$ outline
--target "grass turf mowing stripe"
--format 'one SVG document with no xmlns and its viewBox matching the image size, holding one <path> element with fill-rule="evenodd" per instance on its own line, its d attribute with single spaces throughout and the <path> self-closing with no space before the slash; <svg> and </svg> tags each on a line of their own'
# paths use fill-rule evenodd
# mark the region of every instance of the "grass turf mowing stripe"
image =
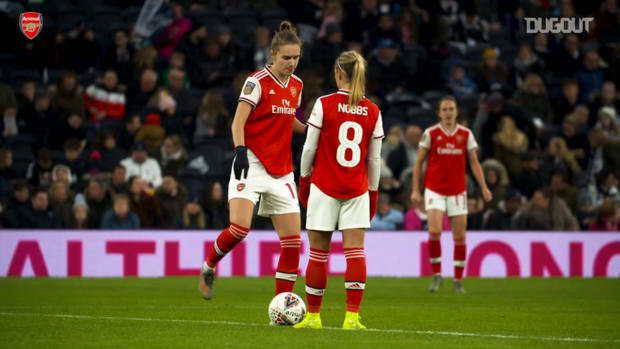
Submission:
<svg viewBox="0 0 620 349">
<path fill-rule="evenodd" d="M 581 342 L 604 343 L 620 343 L 620 339 L 572 338 L 574 337 L 546 337 L 528 336 L 474 333 L 445 331 L 406 330 L 402 329 L 384 329 L 372 328 L 364 330 L 370 332 L 408 334 L 470 337 L 504 339 L 527 340 L 535 340 L 559 342 Z M 60 314 L 30 313 L 20 313 L 0 312 L 1 316 L 18 316 L 49 317 L 75 319 L 79 319 L 123 321 L 153 321 L 164 322 L 205 324 L 235 326 L 262 327 L 272 327 L 271 325 L 265 324 L 228 321 L 208 320 L 172 319 L 125 317 L 98 316 L 82 315 Z M 323 327 L 323 329 L 330 330 L 348 331 L 341 328 L 333 327 Z"/>
</svg>

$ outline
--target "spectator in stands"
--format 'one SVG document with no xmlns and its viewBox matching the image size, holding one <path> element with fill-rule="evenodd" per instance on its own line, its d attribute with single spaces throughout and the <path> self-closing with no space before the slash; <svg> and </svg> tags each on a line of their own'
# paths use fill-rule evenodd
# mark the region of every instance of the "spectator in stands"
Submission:
<svg viewBox="0 0 620 349">
<path fill-rule="evenodd" d="M 27 168 L 26 177 L 34 187 L 45 187 L 51 185 L 52 173 L 53 162 L 52 158 L 52 154 L 50 150 L 46 148 L 42 148 L 38 150 L 36 158 Z"/>
<path fill-rule="evenodd" d="M 144 124 L 140 128 L 137 133 L 135 138 L 137 142 L 143 142 L 146 146 L 148 152 L 152 154 L 156 153 L 163 142 L 166 134 L 166 130 L 162 127 L 162 123 L 160 114 L 156 113 L 150 113 L 145 117 Z"/>
<path fill-rule="evenodd" d="M 599 207 L 596 218 L 589 227 L 589 231 L 605 231 L 616 232 L 616 233 L 620 231 L 620 208 L 619 204 L 615 201 L 611 199 L 608 199 L 603 202 L 603 204 Z"/>
<path fill-rule="evenodd" d="M 517 230 L 517 225 L 518 213 L 523 205 L 523 198 L 521 194 L 517 189 L 512 188 L 507 190 L 505 199 L 499 202 L 496 209 L 492 210 L 486 223 L 483 228 L 489 230 Z"/>
<path fill-rule="evenodd" d="M 68 221 L 63 222 L 64 227 L 71 229 L 79 229 L 83 230 L 100 228 L 92 225 L 92 220 L 89 219 L 88 206 L 83 195 L 78 193 L 75 198 L 72 207 L 71 215 Z"/>
<path fill-rule="evenodd" d="M 62 163 L 68 166 L 71 170 L 71 174 L 75 176 L 78 181 L 79 182 L 87 170 L 87 164 L 85 160 L 82 156 L 82 145 L 79 140 L 75 139 L 68 139 L 64 145 L 64 158 L 62 161 Z"/>
<path fill-rule="evenodd" d="M 554 196 L 551 190 L 547 187 L 535 191 L 530 201 L 523 207 L 518 219 L 518 228 L 525 230 L 546 230 L 569 231 L 575 231 L 579 230 L 578 222 L 566 204 L 561 198 Z"/>
<path fill-rule="evenodd" d="M 448 79 L 447 86 L 448 90 L 450 90 L 451 94 L 458 98 L 464 95 L 469 95 L 477 93 L 478 87 L 476 83 L 467 75 L 465 70 L 463 66 L 457 64 L 452 68 L 449 80 Z"/>
<path fill-rule="evenodd" d="M 620 113 L 620 96 L 618 95 L 616 86 L 613 81 L 605 81 L 600 89 L 600 93 L 596 93 L 592 102 L 590 106 L 590 110 L 592 115 L 599 115 L 599 112 L 602 107 L 609 107 L 614 109 L 615 115 L 619 115 L 617 114 Z M 589 123 L 590 128 L 592 126 L 597 122 L 597 118 L 592 118 Z"/>
<path fill-rule="evenodd" d="M 409 125 L 406 129 L 404 136 L 397 147 L 389 154 L 387 164 L 390 168 L 394 177 L 400 179 L 405 176 L 402 176 L 403 172 L 407 173 L 411 172 L 418 155 L 418 147 L 422 134 L 422 130 L 419 126 L 413 125 Z"/>
<path fill-rule="evenodd" d="M 573 153 L 581 169 L 587 169 L 590 160 L 591 150 L 590 142 L 586 134 L 577 132 L 580 127 L 578 118 L 576 114 L 569 114 L 564 119 L 562 126 L 562 130 L 561 137 L 565 140 L 568 150 Z"/>
<path fill-rule="evenodd" d="M 489 209 L 496 209 L 499 202 L 505 199 L 507 187 L 507 177 L 502 182 L 501 173 L 501 169 L 489 163 L 486 163 L 486 165 L 483 169 L 485 178 L 488 186 L 493 195 L 493 199 L 490 201 L 485 203 L 479 194 L 475 204 L 477 205 L 481 202 L 485 211 Z M 481 225 L 477 227 L 481 230 Z"/>
<path fill-rule="evenodd" d="M 546 68 L 550 69 L 553 63 L 552 56 L 549 46 L 548 38 L 546 33 L 539 33 L 535 35 L 533 51 L 544 63 Z"/>
<path fill-rule="evenodd" d="M 568 182 L 568 176 L 564 171 L 558 170 L 553 173 L 551 177 L 551 183 L 550 188 L 554 195 L 563 199 L 568 206 L 571 212 L 577 212 L 577 196 L 578 192 L 577 187 Z"/>
<path fill-rule="evenodd" d="M 546 183 L 540 170 L 540 164 L 537 151 L 533 150 L 529 150 L 521 155 L 522 170 L 515 181 L 514 180 L 515 185 L 526 198 L 531 197 L 535 190 L 543 186 Z"/>
<path fill-rule="evenodd" d="M 15 170 L 13 166 L 13 154 L 11 149 L 7 147 L 0 147 L 0 197 L 3 197 L 5 192 L 9 190 L 11 184 L 14 179 L 18 178 L 18 174 Z"/>
<path fill-rule="evenodd" d="M 125 115 L 126 102 L 124 93 L 118 87 L 118 78 L 117 73 L 113 70 L 109 69 L 104 72 L 101 84 L 97 83 L 91 85 L 87 88 L 84 96 L 85 102 L 85 109 L 88 111 L 90 120 L 97 125 L 104 120 L 114 120 L 121 121 Z"/>
<path fill-rule="evenodd" d="M 183 118 L 177 112 L 177 106 L 178 104 L 173 95 L 165 88 L 161 88 L 148 103 L 149 110 L 159 114 L 162 117 L 161 124 L 167 134 L 183 134 Z"/>
<path fill-rule="evenodd" d="M 402 50 L 403 44 L 402 37 L 399 28 L 395 26 L 394 20 L 391 15 L 387 13 L 382 13 L 379 17 L 374 27 L 371 31 L 370 36 L 369 48 L 372 49 L 378 47 L 380 42 L 383 40 L 389 40 L 394 43 L 395 47 Z"/>
<path fill-rule="evenodd" d="M 62 64 L 68 61 L 71 62 L 69 66 L 75 69 L 79 74 L 93 70 L 99 66 L 101 55 L 101 48 L 97 39 L 95 31 L 87 26 L 80 25 L 75 27 L 68 35 L 68 36 L 73 38 L 67 47 L 71 50 L 66 53 L 61 50 L 56 51 L 63 55 L 55 60 L 60 64 Z"/>
<path fill-rule="evenodd" d="M 181 185 L 178 182 L 173 176 L 164 176 L 162 184 L 156 191 L 155 196 L 161 204 L 161 210 L 162 214 L 161 221 L 159 228 L 168 229 L 174 228 L 176 218 L 181 215 L 188 198 L 187 190 Z"/>
<path fill-rule="evenodd" d="M 19 212 L 27 207 L 30 197 L 30 187 L 28 182 L 24 179 L 15 179 L 11 185 L 11 194 L 2 213 L 2 220 L 5 227 L 10 228 L 20 228 L 19 216 Z"/>
<path fill-rule="evenodd" d="M 395 209 L 390 206 L 390 199 L 389 195 L 380 192 L 378 200 L 378 208 L 375 216 L 371 222 L 371 230 L 395 230 L 401 227 L 403 223 L 404 219 L 403 213 Z"/>
<path fill-rule="evenodd" d="M 180 136 L 176 135 L 172 135 L 166 137 L 159 151 L 160 156 L 159 161 L 164 175 L 177 176 L 181 168 L 184 168 L 187 163 L 188 157 L 187 151 L 184 148 Z"/>
<path fill-rule="evenodd" d="M 0 83 L 0 114 L 2 117 L 0 120 L 0 138 L 16 135 L 18 134 L 17 122 L 16 118 L 17 114 L 17 102 L 15 94 L 12 88 L 6 84 Z"/>
<path fill-rule="evenodd" d="M 100 225 L 101 229 L 112 230 L 136 230 L 141 228 L 140 222 L 138 216 L 129 210 L 129 197 L 124 194 L 118 194 L 114 196 L 114 201 L 113 208 L 106 211 L 104 216 Z"/>
<path fill-rule="evenodd" d="M 84 195 L 88 206 L 91 219 L 95 227 L 100 225 L 105 212 L 112 207 L 112 201 L 110 193 L 105 183 L 99 179 L 95 178 L 89 179 Z"/>
<path fill-rule="evenodd" d="M 20 92 L 16 95 L 18 106 L 17 122 L 20 135 L 21 133 L 34 134 L 40 123 L 39 115 L 35 109 L 35 94 L 37 91 L 37 82 L 34 80 L 26 80 L 21 83 Z"/>
<path fill-rule="evenodd" d="M 269 53 L 270 47 L 270 38 L 269 29 L 263 26 L 260 26 L 254 29 L 254 39 L 253 43 L 246 56 L 246 64 L 247 68 L 251 71 L 256 71 L 262 69 L 267 63 L 270 57 Z"/>
<path fill-rule="evenodd" d="M 605 80 L 605 70 L 601 67 L 600 58 L 598 52 L 594 50 L 592 50 L 585 53 L 582 67 L 577 72 L 576 76 L 580 86 L 581 99 L 585 101 L 590 99 L 594 93 L 598 91 L 602 86 Z"/>
<path fill-rule="evenodd" d="M 62 227 L 62 222 L 58 212 L 49 205 L 49 198 L 48 193 L 43 187 L 35 190 L 29 204 L 23 207 L 18 211 L 17 215 L 19 223 L 19 228 L 42 229 L 58 229 Z"/>
<path fill-rule="evenodd" d="M 528 73 L 535 73 L 540 76 L 544 70 L 544 63 L 533 51 L 529 43 L 522 43 L 519 47 L 517 54 L 514 60 L 511 75 L 511 84 L 519 89 L 524 82 L 525 78 Z"/>
<path fill-rule="evenodd" d="M 395 42 L 389 39 L 382 39 L 377 46 L 377 50 L 371 53 L 368 64 L 368 93 L 377 95 L 382 98 L 397 89 L 403 89 L 407 86 L 409 76 L 402 57 Z"/>
<path fill-rule="evenodd" d="M 203 230 L 208 228 L 206 216 L 203 210 L 200 205 L 199 196 L 195 194 L 191 194 L 189 200 L 185 204 L 180 214 L 176 218 L 174 224 L 174 229 L 180 229 Z"/>
<path fill-rule="evenodd" d="M 230 125 L 231 121 L 230 114 L 224 104 L 221 93 L 210 90 L 204 96 L 198 110 L 194 135 L 194 143 L 198 144 L 210 138 L 219 138 L 228 137 L 230 134 Z"/>
<path fill-rule="evenodd" d="M 184 92 L 186 92 L 189 87 L 189 79 L 185 71 L 181 68 L 173 68 L 169 70 L 167 77 L 167 81 L 165 85 L 169 90 L 170 93 L 173 97 L 176 100 L 183 96 Z"/>
<path fill-rule="evenodd" d="M 341 52 L 344 51 L 344 46 L 342 30 L 340 24 L 336 22 L 332 22 L 327 25 L 325 31 L 325 36 L 319 40 L 315 41 L 312 47 L 312 54 L 311 54 L 313 63 L 320 64 L 324 71 L 329 71 L 332 67 L 336 59 Z M 335 82 L 328 81 L 331 87 L 335 87 Z"/>
<path fill-rule="evenodd" d="M 133 114 L 125 121 L 125 126 L 119 137 L 119 145 L 124 149 L 130 149 L 133 144 L 135 143 L 135 139 L 138 132 L 142 125 L 142 120 L 139 114 Z"/>
<path fill-rule="evenodd" d="M 591 167 L 592 172 L 597 173 L 605 166 L 620 172 L 620 121 L 617 117 L 616 110 L 610 107 L 601 107 L 598 113 L 598 120 L 599 120 L 589 135 L 592 147 L 593 160 Z"/>
<path fill-rule="evenodd" d="M 580 50 L 580 44 L 578 36 L 574 34 L 567 34 L 563 39 L 562 47 L 555 53 L 552 66 L 548 67 L 551 70 L 559 77 L 571 78 L 578 70 L 580 66 L 582 58 Z"/>
<path fill-rule="evenodd" d="M 203 210 L 205 213 L 207 221 L 207 225 L 209 229 L 222 229 L 226 227 L 228 220 L 229 214 L 227 206 L 227 202 L 223 186 L 220 182 L 215 181 L 207 184 L 204 194 L 204 199 L 202 203 Z"/>
<path fill-rule="evenodd" d="M 206 24 L 201 22 L 194 22 L 188 35 L 183 38 L 177 47 L 177 50 L 185 54 L 186 61 L 186 65 L 189 77 L 194 77 L 199 71 L 199 67 L 203 52 L 204 42 L 208 34 L 208 30 Z"/>
<path fill-rule="evenodd" d="M 73 198 L 73 194 L 70 190 L 67 184 L 63 181 L 59 180 L 53 182 L 48 192 L 49 200 L 49 204 L 52 209 L 59 215 L 61 222 L 68 222 L 72 215 Z"/>
<path fill-rule="evenodd" d="M 51 86 L 50 90 L 51 94 L 51 107 L 56 110 L 59 114 L 72 113 L 76 113 L 79 115 L 84 115 L 85 110 L 84 105 L 83 90 L 82 86 L 78 83 L 77 76 L 74 71 L 64 71 L 55 84 Z"/>
<path fill-rule="evenodd" d="M 511 102 L 522 107 L 528 119 L 533 119 L 538 118 L 546 125 L 551 125 L 553 121 L 553 110 L 550 104 L 545 85 L 540 76 L 535 73 L 528 73 L 518 91 L 512 97 Z"/>
<path fill-rule="evenodd" d="M 502 63 L 498 61 L 498 55 L 496 50 L 492 48 L 487 48 L 483 53 L 483 58 L 482 63 L 479 68 L 480 82 L 480 91 L 500 91 L 506 87 L 507 75 L 506 67 Z"/>
<path fill-rule="evenodd" d="M 175 94 L 177 89 L 184 88 L 189 88 L 190 84 L 189 77 L 185 74 L 182 75 L 179 83 L 175 80 L 174 84 L 175 88 L 171 87 L 170 77 L 170 73 L 174 70 L 180 71 L 184 73 L 186 67 L 186 58 L 184 53 L 177 50 L 172 55 L 166 68 L 164 68 L 161 74 L 162 80 L 162 85 L 167 87 Z M 176 88 L 177 84 L 180 88 Z"/>
<path fill-rule="evenodd" d="M 114 70 L 118 73 L 119 81 L 123 84 L 127 85 L 131 82 L 132 74 L 132 63 L 134 55 L 134 49 L 132 45 L 129 45 L 129 34 L 126 28 L 121 28 L 114 31 L 114 45 L 108 50 L 103 59 L 102 66 L 104 68 L 109 68 Z"/>
<path fill-rule="evenodd" d="M 471 193 L 467 195 L 467 205 L 468 209 L 467 226 L 467 230 L 481 230 L 485 223 L 485 203 L 479 190 L 477 189 Z M 505 191 L 503 193 L 505 196 Z"/>
<path fill-rule="evenodd" d="M 158 76 L 156 71 L 152 69 L 144 69 L 141 74 L 138 89 L 134 91 L 129 94 L 129 101 L 127 109 L 129 113 L 141 113 L 155 93 L 157 86 Z"/>
<path fill-rule="evenodd" d="M 521 155 L 527 151 L 529 141 L 525 134 L 518 129 L 513 119 L 509 116 L 505 116 L 500 120 L 498 131 L 493 135 L 494 149 L 493 153 L 495 159 L 498 159 L 507 169 L 511 178 L 514 178 L 520 174 L 522 168 L 521 161 Z"/>
<path fill-rule="evenodd" d="M 234 67 L 230 66 L 227 57 L 224 56 L 221 51 L 221 47 L 217 38 L 210 37 L 205 41 L 203 54 L 197 66 L 191 69 L 187 68 L 194 71 L 196 75 L 190 75 L 191 82 L 192 86 L 196 86 L 202 88 L 221 87 L 230 81 L 234 75 Z"/>
<path fill-rule="evenodd" d="M 132 147 L 130 157 L 129 157 L 120 162 L 127 170 L 127 179 L 134 176 L 137 176 L 143 179 L 150 184 L 154 188 L 161 186 L 162 180 L 161 169 L 159 164 L 155 159 L 148 157 L 146 144 L 138 140 Z"/>
<path fill-rule="evenodd" d="M 81 142 L 85 142 L 87 138 L 86 131 L 84 124 L 84 117 L 75 112 L 71 112 L 62 117 L 59 122 L 54 128 L 49 138 L 49 148 L 56 150 L 61 150 L 68 139 L 76 139 Z"/>
<path fill-rule="evenodd" d="M 241 49 L 232 39 L 232 34 L 231 29 L 228 25 L 223 25 L 218 27 L 216 31 L 217 40 L 220 46 L 221 54 L 225 57 L 227 61 L 230 66 L 237 70 L 244 68 L 242 54 Z"/>
<path fill-rule="evenodd" d="M 169 59 L 184 35 L 189 32 L 192 26 L 191 20 L 185 17 L 184 9 L 182 4 L 177 2 L 171 2 L 170 5 L 174 17 L 172 22 L 161 31 L 155 41 L 155 45 L 159 50 L 159 56 L 165 60 Z"/>
<path fill-rule="evenodd" d="M 123 165 L 118 164 L 114 168 L 112 172 L 110 190 L 115 194 L 120 194 L 118 193 L 127 194 L 128 192 L 128 184 L 126 180 L 126 169 Z"/>
<path fill-rule="evenodd" d="M 377 22 L 379 16 L 378 1 L 369 0 L 358 2 L 356 1 L 344 3 L 346 16 L 344 18 L 343 29 L 344 27 L 344 36 L 346 41 L 355 41 L 367 44 L 370 36 L 371 31 Z"/>
<path fill-rule="evenodd" d="M 161 227 L 162 221 L 162 210 L 160 202 L 154 195 L 154 191 L 150 189 L 147 182 L 138 176 L 132 176 L 129 180 L 129 195 L 130 199 L 129 205 L 131 212 L 133 212 L 139 217 L 141 228 L 156 228 Z"/>
<path fill-rule="evenodd" d="M 67 165 L 62 164 L 58 164 L 53 167 L 52 172 L 52 182 L 60 181 L 64 182 L 68 188 L 72 189 L 72 185 L 73 187 L 77 183 L 77 179 L 72 175 L 71 170 Z"/>
<path fill-rule="evenodd" d="M 560 137 L 553 137 L 549 142 L 545 155 L 541 171 L 546 178 L 550 178 L 550 174 L 558 169 L 566 171 L 571 182 L 577 182 L 583 173 L 584 169 L 580 167 L 577 157 L 575 152 L 569 150 L 564 139 Z"/>
<path fill-rule="evenodd" d="M 620 31 L 620 22 L 618 19 L 618 8 L 616 0 L 606 0 L 601 3 L 598 11 L 594 15 L 596 25 L 595 28 L 596 37 L 602 42 L 611 41 L 618 38 L 618 34 Z"/>
<path fill-rule="evenodd" d="M 553 111 L 554 115 L 552 124 L 557 125 L 561 123 L 566 115 L 572 113 L 580 102 L 579 95 L 579 85 L 577 81 L 573 79 L 566 79 L 562 84 L 562 94 L 560 98 L 554 99 Z"/>
<path fill-rule="evenodd" d="M 487 21 L 479 17 L 476 12 L 474 7 L 470 6 L 460 13 L 458 20 L 452 27 L 452 40 L 456 42 L 462 43 L 469 47 L 475 47 L 488 41 L 488 35 L 489 27 Z"/>
<path fill-rule="evenodd" d="M 101 170 L 105 172 L 112 172 L 117 165 L 125 158 L 127 157 L 127 152 L 123 149 L 117 146 L 117 141 L 113 132 L 105 130 L 98 133 L 95 142 L 95 148 L 99 150 L 101 157 Z"/>
</svg>

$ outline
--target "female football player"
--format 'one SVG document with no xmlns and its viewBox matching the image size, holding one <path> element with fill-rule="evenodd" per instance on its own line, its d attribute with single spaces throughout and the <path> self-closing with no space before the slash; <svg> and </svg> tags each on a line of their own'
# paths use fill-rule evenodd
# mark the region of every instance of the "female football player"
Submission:
<svg viewBox="0 0 620 349">
<path fill-rule="evenodd" d="M 426 129 L 419 144 L 419 151 L 413 170 L 413 191 L 411 197 L 413 202 L 420 203 L 422 199 L 420 192 L 420 176 L 423 163 L 428 156 L 428 161 L 424 181 L 424 201 L 428 216 L 429 238 L 428 244 L 430 261 L 434 275 L 433 281 L 429 288 L 429 292 L 436 292 L 441 284 L 441 250 L 440 239 L 444 214 L 448 215 L 453 233 L 454 245 L 454 290 L 459 293 L 465 292 L 462 282 L 466 256 L 467 198 L 466 193 L 466 160 L 469 156 L 469 163 L 475 178 L 482 189 L 483 198 L 487 201 L 492 200 L 492 195 L 487 186 L 477 155 L 478 146 L 472 132 L 467 128 L 456 123 L 458 112 L 456 101 L 453 96 L 447 96 L 440 99 L 438 113 L 439 123 Z"/>
<path fill-rule="evenodd" d="M 302 43 L 290 21 L 283 21 L 272 39 L 270 52 L 272 64 L 250 75 L 246 80 L 240 95 L 232 126 L 235 155 L 228 188 L 230 226 L 221 232 L 202 267 L 199 288 L 203 298 L 211 299 L 213 295 L 216 264 L 239 243 L 244 239 L 250 229 L 255 205 L 260 201 L 258 214 L 270 217 L 281 243 L 281 252 L 276 274 L 276 294 L 293 290 L 297 275 L 301 242 L 300 237 L 300 212 L 293 172 L 291 142 L 293 132 L 304 133 L 306 126 L 294 117 L 300 103 L 303 83 L 294 73 L 300 59 Z"/>
<path fill-rule="evenodd" d="M 346 260 L 345 284 L 347 308 L 343 325 L 344 329 L 361 329 L 366 328 L 360 322 L 358 313 L 366 283 L 366 266 L 364 248 L 364 235 L 377 208 L 377 189 L 379 180 L 381 140 L 384 136 L 380 109 L 364 96 L 366 63 L 363 57 L 354 51 L 345 51 L 335 61 L 334 75 L 339 90 L 335 93 L 318 98 L 308 120 L 309 127 L 301 158 L 300 200 L 307 208 L 306 226 L 310 243 L 310 257 L 306 273 L 306 289 L 308 313 L 303 321 L 296 325 L 297 328 L 321 328 L 320 308 L 327 281 L 327 264 L 332 234 L 335 229 L 342 231 L 344 252 Z"/>
</svg>

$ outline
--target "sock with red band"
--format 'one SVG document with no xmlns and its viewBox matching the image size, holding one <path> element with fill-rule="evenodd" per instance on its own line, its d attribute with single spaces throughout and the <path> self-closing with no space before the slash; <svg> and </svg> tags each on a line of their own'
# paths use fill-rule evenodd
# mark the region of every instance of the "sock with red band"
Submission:
<svg viewBox="0 0 620 349">
<path fill-rule="evenodd" d="M 306 272 L 306 296 L 309 313 L 319 313 L 321 307 L 322 299 L 327 283 L 327 266 L 329 251 L 311 248 L 310 251 L 310 255 Z"/>
<path fill-rule="evenodd" d="M 284 292 L 291 292 L 293 291 L 298 272 L 299 264 L 301 241 L 300 235 L 291 236 L 280 238 L 281 251 L 276 273 L 276 294 Z"/>
<path fill-rule="evenodd" d="M 431 266 L 432 268 L 433 274 L 441 274 L 441 246 L 439 238 L 435 240 L 433 239 L 434 233 L 431 233 L 431 238 L 428 243 L 428 248 Z M 441 235 L 437 234 L 435 235 L 438 237 Z"/>
<path fill-rule="evenodd" d="M 364 252 L 364 248 L 345 248 L 344 253 L 347 265 L 345 275 L 345 284 L 346 294 L 347 312 L 352 312 L 356 313 L 359 312 L 359 308 L 362 301 L 366 280 L 366 265 Z"/>
<path fill-rule="evenodd" d="M 462 280 L 465 266 L 466 256 L 466 248 L 465 239 L 459 240 L 455 239 L 454 256 L 454 280 Z"/>
<path fill-rule="evenodd" d="M 206 261 L 208 267 L 215 268 L 216 264 L 241 241 L 247 236 L 249 229 L 233 223 L 231 223 L 229 227 L 223 230 L 218 237 L 214 245 L 209 253 Z"/>
</svg>

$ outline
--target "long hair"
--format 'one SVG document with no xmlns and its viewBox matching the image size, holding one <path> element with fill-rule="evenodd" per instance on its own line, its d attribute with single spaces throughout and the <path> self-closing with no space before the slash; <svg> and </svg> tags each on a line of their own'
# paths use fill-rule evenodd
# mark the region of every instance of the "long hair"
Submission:
<svg viewBox="0 0 620 349">
<path fill-rule="evenodd" d="M 196 214 L 197 218 L 197 222 L 196 222 L 199 228 L 202 229 L 206 228 L 206 223 L 205 214 L 202 208 L 200 208 L 199 212 Z M 191 218 L 189 212 L 185 208 L 182 213 L 183 226 L 187 228 L 191 225 Z"/>
<path fill-rule="evenodd" d="M 344 72 L 351 85 L 351 90 L 349 95 L 348 104 L 354 106 L 356 105 L 364 98 L 366 86 L 366 61 L 358 52 L 350 50 L 352 51 L 346 51 L 340 54 L 338 58 L 336 59 L 335 68 Z"/>
</svg>

